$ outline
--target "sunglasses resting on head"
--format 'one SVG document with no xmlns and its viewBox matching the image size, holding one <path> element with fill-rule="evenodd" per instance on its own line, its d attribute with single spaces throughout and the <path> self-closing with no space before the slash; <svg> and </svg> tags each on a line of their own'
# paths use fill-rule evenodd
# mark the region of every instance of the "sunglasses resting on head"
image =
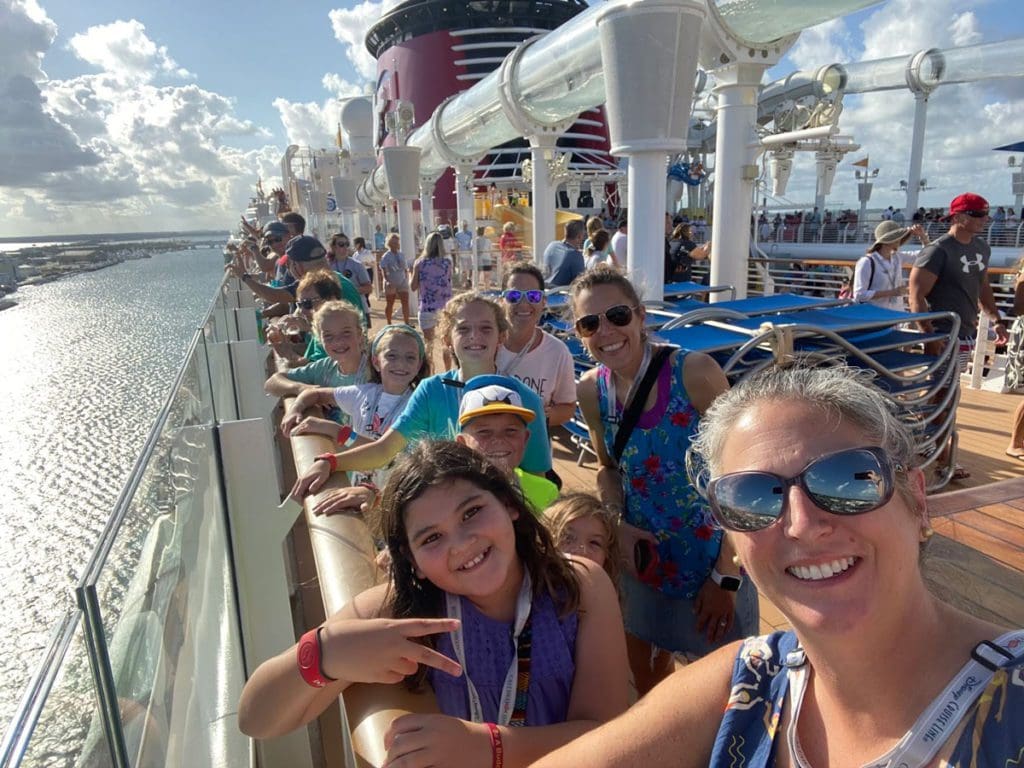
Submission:
<svg viewBox="0 0 1024 768">
<path fill-rule="evenodd" d="M 894 475 L 907 469 L 901 465 L 892 463 L 880 447 L 847 448 L 810 461 L 797 475 L 788 478 L 764 471 L 744 471 L 725 474 L 711 480 L 706 489 L 714 519 L 725 529 L 742 532 L 751 532 L 765 529 L 776 523 L 787 511 L 791 486 L 798 485 L 816 506 L 829 513 L 842 516 L 864 514 L 885 505 L 892 497 L 894 490 Z"/>
</svg>

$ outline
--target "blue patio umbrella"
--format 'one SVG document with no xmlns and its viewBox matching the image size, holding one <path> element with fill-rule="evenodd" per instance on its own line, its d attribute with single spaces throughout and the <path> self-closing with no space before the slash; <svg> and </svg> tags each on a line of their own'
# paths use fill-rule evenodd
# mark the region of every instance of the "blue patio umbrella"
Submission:
<svg viewBox="0 0 1024 768">
<path fill-rule="evenodd" d="M 1024 152 L 1024 140 L 1013 143 L 999 147 L 994 148 L 994 152 L 995 151 Z"/>
</svg>

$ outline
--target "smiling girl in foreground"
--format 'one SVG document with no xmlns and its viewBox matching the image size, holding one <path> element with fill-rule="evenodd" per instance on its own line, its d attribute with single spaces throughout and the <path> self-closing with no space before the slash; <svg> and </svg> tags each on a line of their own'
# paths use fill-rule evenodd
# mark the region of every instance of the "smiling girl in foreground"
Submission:
<svg viewBox="0 0 1024 768">
<path fill-rule="evenodd" d="M 240 728 L 256 738 L 268 738 L 291 731 L 318 716 L 350 683 L 420 683 L 426 676 L 436 693 L 441 715 L 404 715 L 394 720 L 385 736 L 388 765 L 404 756 L 412 766 L 523 766 L 625 710 L 629 699 L 625 642 L 614 588 L 605 573 L 590 561 L 566 561 L 502 472 L 469 448 L 455 443 L 422 441 L 397 462 L 383 494 L 380 528 L 391 556 L 390 581 L 365 592 L 294 647 L 260 666 L 244 689 L 239 710 Z M 298 651 L 319 652 L 319 665 L 299 670 Z"/>
</svg>

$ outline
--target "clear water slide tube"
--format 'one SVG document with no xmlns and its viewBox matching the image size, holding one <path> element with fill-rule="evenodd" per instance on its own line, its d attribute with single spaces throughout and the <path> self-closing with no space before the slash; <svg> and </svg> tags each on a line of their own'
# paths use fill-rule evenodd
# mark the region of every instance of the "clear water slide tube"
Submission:
<svg viewBox="0 0 1024 768">
<path fill-rule="evenodd" d="M 594 6 L 533 43 L 523 55 L 517 69 L 515 86 L 523 110 L 539 123 L 553 125 L 605 102 L 605 94 L 597 18 L 615 6 L 641 8 L 645 0 L 611 0 Z M 492 148 L 520 135 L 502 112 L 498 93 L 499 73 L 495 71 L 439 108 L 432 119 L 439 121 L 439 132 L 448 148 L 457 155 L 468 159 L 479 157 Z M 716 4 L 718 12 L 730 32 L 744 41 L 760 44 L 873 4 L 879 0 L 719 0 Z M 428 121 L 410 135 L 407 144 L 421 148 L 421 175 L 439 176 L 450 164 L 436 148 Z M 383 202 L 377 188 L 384 187 L 382 179 L 375 185 L 372 180 L 362 185 L 360 199 L 368 201 Z M 383 176 L 383 168 L 378 168 L 374 175 Z"/>
<path fill-rule="evenodd" d="M 823 67 L 815 71 L 800 71 L 765 86 L 763 100 L 770 94 L 784 92 L 791 83 L 806 83 L 818 80 L 827 91 L 840 87 L 847 95 L 892 90 L 920 88 L 929 91 L 941 85 L 964 83 L 996 78 L 1024 76 L 1024 38 L 1009 40 L 948 49 L 934 49 L 870 61 L 838 63 Z"/>
<path fill-rule="evenodd" d="M 768 43 L 832 19 L 878 3 L 879 0 L 714 0 L 718 15 L 732 34 L 743 41 L 758 45 Z"/>
</svg>

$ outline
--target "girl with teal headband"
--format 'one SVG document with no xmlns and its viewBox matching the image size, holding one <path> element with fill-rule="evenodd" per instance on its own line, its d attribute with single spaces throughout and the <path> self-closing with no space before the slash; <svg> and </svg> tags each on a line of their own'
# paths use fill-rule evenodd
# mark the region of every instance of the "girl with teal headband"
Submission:
<svg viewBox="0 0 1024 768">
<path fill-rule="evenodd" d="M 377 333 L 370 347 L 371 373 L 369 383 L 333 388 L 310 388 L 297 397 L 281 422 L 282 432 L 287 436 L 306 434 L 323 434 L 337 439 L 341 446 L 349 444 L 365 443 L 378 439 L 402 412 L 416 385 L 430 373 L 430 362 L 425 353 L 424 341 L 415 329 L 405 324 L 388 324 Z M 351 501 L 358 500 L 360 508 L 373 501 L 364 497 L 375 493 L 386 481 L 388 466 L 367 474 L 352 476 L 352 485 L 371 493 L 362 493 L 346 488 L 337 497 L 333 495 L 320 502 L 313 512 L 328 514 L 352 507 Z M 351 430 L 339 427 L 338 423 L 315 417 L 303 417 L 303 412 L 315 406 L 336 406 L 351 417 Z"/>
</svg>

